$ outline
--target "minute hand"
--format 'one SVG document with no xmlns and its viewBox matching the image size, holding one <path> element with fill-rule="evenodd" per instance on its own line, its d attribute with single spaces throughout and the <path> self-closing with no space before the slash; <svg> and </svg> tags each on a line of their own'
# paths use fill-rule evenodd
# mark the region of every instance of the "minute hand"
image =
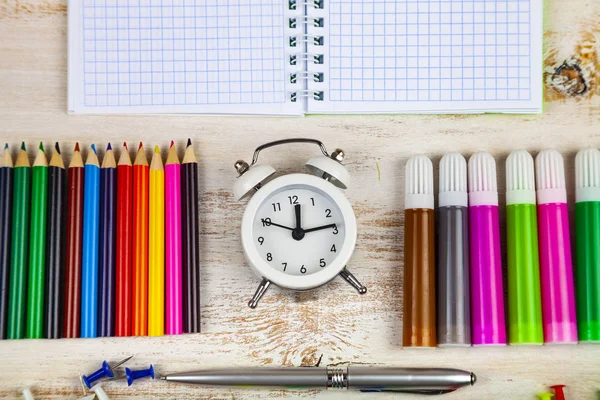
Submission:
<svg viewBox="0 0 600 400">
<path fill-rule="evenodd" d="M 328 224 L 328 225 L 307 229 L 304 230 L 304 233 L 308 233 L 320 230 L 322 230 L 330 228 L 335 228 L 338 226 L 335 224 Z"/>
</svg>

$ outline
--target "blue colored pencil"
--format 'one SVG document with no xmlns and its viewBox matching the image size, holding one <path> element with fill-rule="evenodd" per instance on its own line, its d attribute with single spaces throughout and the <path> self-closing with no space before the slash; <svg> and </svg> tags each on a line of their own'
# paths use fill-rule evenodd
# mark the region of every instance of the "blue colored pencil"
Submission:
<svg viewBox="0 0 600 400">
<path fill-rule="evenodd" d="M 110 143 L 109 142 L 100 171 L 100 209 L 99 232 L 99 277 L 98 334 L 101 338 L 114 336 L 115 306 L 115 273 L 116 261 L 115 252 L 116 242 L 115 238 L 116 230 L 116 205 L 117 173 L 115 157 Z"/>
<path fill-rule="evenodd" d="M 84 203 L 83 226 L 82 267 L 81 321 L 81 338 L 92 338 L 97 336 L 98 280 L 98 250 L 99 228 L 99 183 L 100 169 L 95 147 L 92 143 L 85 166 L 84 175 Z"/>
</svg>

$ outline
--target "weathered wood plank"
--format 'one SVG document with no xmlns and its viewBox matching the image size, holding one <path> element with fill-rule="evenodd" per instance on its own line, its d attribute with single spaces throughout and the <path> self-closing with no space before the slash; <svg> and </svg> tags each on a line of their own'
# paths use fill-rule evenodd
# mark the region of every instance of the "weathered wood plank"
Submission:
<svg viewBox="0 0 600 400">
<path fill-rule="evenodd" d="M 437 162 L 446 151 L 457 150 L 467 155 L 485 148 L 497 156 L 502 190 L 504 158 L 512 149 L 525 148 L 534 151 L 555 146 L 565 153 L 572 189 L 574 153 L 587 145 L 600 146 L 599 68 L 600 2 L 589 0 L 547 2 L 545 77 L 547 106 L 543 116 L 332 116 L 297 118 L 218 118 L 191 116 L 67 116 L 66 0 L 5 0 L 0 3 L 0 139 L 16 143 L 60 140 L 69 158 L 74 140 L 103 143 L 141 140 L 167 147 L 169 137 L 179 138 L 180 147 L 188 136 L 193 139 L 200 162 L 203 334 L 176 337 L 0 342 L 0 397 L 17 398 L 19 388 L 31 384 L 37 398 L 74 398 L 82 394 L 77 375 L 94 369 L 102 359 L 117 360 L 134 352 L 133 366 L 140 367 L 152 362 L 161 373 L 203 367 L 265 365 L 312 366 L 322 357 L 321 364 L 358 363 L 388 365 L 461 367 L 474 370 L 480 378 L 476 387 L 444 397 L 448 399 L 530 398 L 555 383 L 567 383 L 569 399 L 591 399 L 600 385 L 600 347 L 589 346 L 418 351 L 401 349 L 403 231 L 403 165 L 410 155 L 427 152 Z M 351 262 L 352 272 L 370 288 L 368 294 L 361 297 L 340 279 L 309 293 L 294 294 L 273 288 L 255 311 L 245 306 L 259 281 L 245 265 L 237 231 L 245 205 L 234 201 L 230 191 L 235 178 L 233 163 L 238 158 L 250 159 L 254 147 L 266 141 L 295 136 L 310 136 L 322 139 L 329 148 L 341 147 L 347 152 L 347 165 L 354 179 L 347 193 L 355 208 L 359 226 L 358 248 Z M 106 391 L 113 398 L 308 398 L 365 398 L 369 395 L 324 393 L 316 391 L 249 391 L 190 388 L 146 381 L 129 388 L 122 381 L 106 383 Z M 295 147 L 264 153 L 264 160 L 283 172 L 302 171 L 302 165 L 315 151 L 309 147 Z"/>
</svg>

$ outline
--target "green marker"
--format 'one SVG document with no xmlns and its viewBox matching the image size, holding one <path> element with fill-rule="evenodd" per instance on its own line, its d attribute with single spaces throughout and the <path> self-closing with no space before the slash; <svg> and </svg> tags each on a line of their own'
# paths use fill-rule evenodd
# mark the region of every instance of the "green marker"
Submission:
<svg viewBox="0 0 600 400">
<path fill-rule="evenodd" d="M 507 233 L 508 283 L 508 302 L 509 344 L 530 344 L 541 345 L 544 341 L 543 333 L 538 248 L 534 162 L 532 157 L 526 150 L 512 152 L 506 162 L 506 173 L 507 191 L 506 196 L 507 212 L 506 217 Z"/>
<path fill-rule="evenodd" d="M 26 333 L 26 338 L 43 338 L 44 308 L 45 272 L 47 205 L 48 165 L 42 142 L 40 143 L 39 150 L 33 165 L 32 170 L 31 211 L 30 234 L 29 276 Z"/>
<path fill-rule="evenodd" d="M 9 303 L 7 333 L 7 339 L 20 339 L 24 337 L 25 328 L 27 282 L 29 223 L 30 199 L 31 169 L 24 142 L 23 142 L 13 170 L 13 208 L 12 212 L 11 249 L 9 288 Z"/>
<path fill-rule="evenodd" d="M 580 342 L 600 342 L 600 150 L 589 148 L 580 151 L 576 157 L 576 203 L 575 207 L 576 225 L 576 291 L 578 334 Z"/>
</svg>

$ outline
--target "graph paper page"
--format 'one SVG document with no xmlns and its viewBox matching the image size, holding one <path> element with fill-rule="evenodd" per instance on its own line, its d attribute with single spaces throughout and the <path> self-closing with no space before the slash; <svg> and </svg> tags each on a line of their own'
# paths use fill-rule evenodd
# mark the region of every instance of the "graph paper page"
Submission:
<svg viewBox="0 0 600 400">
<path fill-rule="evenodd" d="M 538 113 L 542 111 L 542 0 L 328 0 L 326 41 L 324 46 L 325 74 L 324 101 L 310 101 L 308 113 L 476 113 L 483 112 Z"/>
<path fill-rule="evenodd" d="M 221 114 L 303 114 L 302 104 L 288 102 L 286 94 L 293 89 L 286 76 L 288 46 L 285 2 L 280 0 L 69 0 L 69 111 L 77 113 L 198 113 Z"/>
</svg>

